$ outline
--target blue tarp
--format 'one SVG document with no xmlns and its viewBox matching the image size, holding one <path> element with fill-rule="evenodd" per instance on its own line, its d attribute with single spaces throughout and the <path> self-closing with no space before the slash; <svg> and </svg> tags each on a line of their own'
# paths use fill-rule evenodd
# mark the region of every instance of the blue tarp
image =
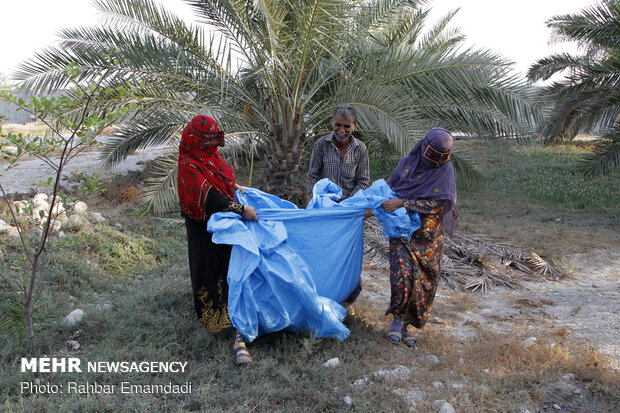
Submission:
<svg viewBox="0 0 620 413">
<path fill-rule="evenodd" d="M 383 180 L 377 181 L 367 191 L 358 191 L 352 198 L 336 203 L 342 193 L 339 187 L 326 178 L 315 184 L 312 199 L 306 209 L 298 209 L 294 204 L 253 188 L 244 188 L 244 195 L 237 191 L 236 196 L 238 201 L 256 208 L 259 221 L 242 221 L 239 215 L 231 212 L 214 214 L 208 222 L 208 231 L 214 233 L 212 242 L 233 245 L 228 272 L 229 295 L 228 308 L 233 325 L 250 341 L 263 334 L 286 329 L 293 331 L 309 330 L 318 337 L 334 337 L 343 341 L 350 332 L 342 322 L 346 313 L 340 304 L 356 287 L 361 271 L 363 252 L 363 217 L 367 208 L 371 208 L 384 227 L 386 235 L 394 237 L 408 237 L 420 226 L 418 214 L 408 213 L 403 207 L 389 215 L 381 206 L 381 202 L 396 196 Z"/>
</svg>

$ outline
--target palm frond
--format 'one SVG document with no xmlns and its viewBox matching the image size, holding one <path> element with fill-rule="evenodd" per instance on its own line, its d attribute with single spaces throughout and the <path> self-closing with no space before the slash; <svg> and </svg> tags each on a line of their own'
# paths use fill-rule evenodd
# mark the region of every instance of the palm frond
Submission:
<svg viewBox="0 0 620 413">
<path fill-rule="evenodd" d="M 455 29 L 450 29 L 448 25 L 461 8 L 457 8 L 456 10 L 449 12 L 444 16 L 433 26 L 429 32 L 419 39 L 416 39 L 415 47 L 418 49 L 434 49 L 438 51 L 456 46 L 464 40 L 464 36 L 460 34 L 459 30 Z"/>
<path fill-rule="evenodd" d="M 4 334 L 19 340 L 24 338 L 26 331 L 26 321 L 23 306 L 18 296 L 8 293 L 3 299 L 0 308 L 0 334 Z"/>
<path fill-rule="evenodd" d="M 586 53 L 581 56 L 574 56 L 567 54 L 555 55 L 540 60 L 529 69 L 528 77 L 532 80 L 545 80 L 558 73 L 563 73 L 565 78 L 544 88 L 541 96 L 554 102 L 553 108 L 545 123 L 543 134 L 547 143 L 573 138 L 581 131 L 603 131 L 607 133 L 595 148 L 594 152 L 584 156 L 579 169 L 589 175 L 610 174 L 617 170 L 619 161 L 617 131 L 617 124 L 620 113 L 620 27 L 620 3 L 615 0 L 603 0 L 598 3 L 583 9 L 577 14 L 557 16 L 546 22 L 561 40 L 574 40 L 579 42 Z"/>
<path fill-rule="evenodd" d="M 587 155 L 582 158 L 579 168 L 583 173 L 589 176 L 599 176 L 610 175 L 616 172 L 620 167 L 620 127 L 617 123 L 614 129 L 603 135 L 602 139 L 597 143 L 592 153 Z"/>
<path fill-rule="evenodd" d="M 170 153 L 157 159 L 153 168 L 152 176 L 145 181 L 148 185 L 143 197 L 142 204 L 146 205 L 148 209 L 153 211 L 157 215 L 169 214 L 179 210 L 177 183 L 178 165 L 178 155 L 177 151 L 171 151 Z"/>
<path fill-rule="evenodd" d="M 620 4 L 615 0 L 603 0 L 598 3 L 584 8 L 577 14 L 573 14 L 556 16 L 547 21 L 547 25 L 553 29 L 558 35 L 563 36 L 564 40 L 570 40 L 577 41 L 585 47 L 601 47 L 609 49 L 616 49 L 620 48 L 620 40 L 617 35 L 618 33 L 618 21 L 620 21 Z"/>
<path fill-rule="evenodd" d="M 452 289 L 478 291 L 484 293 L 491 289 L 499 286 L 509 288 L 519 288 L 521 281 L 535 281 L 547 278 L 552 279 L 557 279 L 562 276 L 561 272 L 551 263 L 541 258 L 538 254 L 526 252 L 507 244 L 495 242 L 481 235 L 466 235 L 456 231 L 455 237 L 446 237 L 444 247 L 442 259 L 441 279 Z M 388 239 L 382 235 L 381 228 L 375 218 L 370 218 L 365 221 L 364 228 L 364 236 L 365 240 L 364 251 L 365 259 L 375 266 L 385 269 L 389 269 L 389 256 Z"/>
<path fill-rule="evenodd" d="M 111 167 L 123 161 L 128 156 L 137 150 L 152 146 L 159 146 L 172 143 L 179 140 L 181 131 L 191 116 L 184 117 L 172 112 L 163 114 L 141 117 L 140 122 L 129 122 L 120 126 L 117 132 L 106 140 L 101 150 L 101 155 L 107 167 Z"/>
</svg>

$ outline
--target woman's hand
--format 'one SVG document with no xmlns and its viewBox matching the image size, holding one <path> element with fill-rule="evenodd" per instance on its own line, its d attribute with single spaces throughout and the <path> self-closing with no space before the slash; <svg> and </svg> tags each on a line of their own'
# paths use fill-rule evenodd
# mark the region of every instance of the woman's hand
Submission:
<svg viewBox="0 0 620 413">
<path fill-rule="evenodd" d="M 249 205 L 244 205 L 244 210 L 242 216 L 243 219 L 249 221 L 256 221 L 258 220 L 258 216 L 256 214 L 255 208 Z"/>
<path fill-rule="evenodd" d="M 403 207 L 404 203 L 402 199 L 394 198 L 395 199 L 390 199 L 382 203 L 383 208 L 389 213 L 390 213 L 401 207 Z"/>
<path fill-rule="evenodd" d="M 236 183 L 235 184 L 235 189 L 240 191 L 242 195 L 243 193 L 244 195 L 244 188 Z"/>
<path fill-rule="evenodd" d="M 374 215 L 374 214 L 372 209 L 366 209 L 366 210 L 365 214 L 364 219 L 366 219 Z"/>
</svg>

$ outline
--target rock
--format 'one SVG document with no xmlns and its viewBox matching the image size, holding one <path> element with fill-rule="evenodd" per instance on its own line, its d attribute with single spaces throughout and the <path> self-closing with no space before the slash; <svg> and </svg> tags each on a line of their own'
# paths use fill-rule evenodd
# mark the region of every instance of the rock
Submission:
<svg viewBox="0 0 620 413">
<path fill-rule="evenodd" d="M 459 358 L 458 361 L 458 363 L 462 365 L 464 364 L 464 360 L 463 358 Z"/>
<path fill-rule="evenodd" d="M 451 386 L 452 388 L 457 389 L 461 389 L 465 386 L 463 384 L 459 383 L 453 383 Z"/>
<path fill-rule="evenodd" d="M 347 396 L 345 396 L 343 400 L 345 404 L 349 405 L 350 406 L 352 405 L 352 401 L 351 397 Z"/>
<path fill-rule="evenodd" d="M 455 413 L 453 406 L 449 403 L 442 399 L 440 400 L 435 400 L 432 404 L 432 409 L 435 411 L 439 411 L 439 413 Z"/>
<path fill-rule="evenodd" d="M 392 392 L 404 398 L 409 406 L 411 411 L 416 411 L 417 403 L 422 401 L 425 399 L 426 393 L 422 391 L 415 389 L 396 389 Z"/>
<path fill-rule="evenodd" d="M 70 340 L 66 341 L 66 344 L 70 351 L 71 350 L 75 351 L 77 350 L 81 347 L 80 343 L 74 340 Z"/>
<path fill-rule="evenodd" d="M 377 371 L 373 373 L 374 377 L 383 377 L 387 379 L 402 379 L 410 374 L 410 369 L 404 366 L 398 366 L 394 369 L 390 370 L 383 370 Z"/>
<path fill-rule="evenodd" d="M 323 362 L 323 367 L 331 368 L 339 366 L 340 362 L 338 358 L 334 358 L 327 360 L 324 364 Z"/>
<path fill-rule="evenodd" d="M 463 394 L 462 397 L 463 402 L 468 403 L 469 403 L 470 399 L 470 394 L 467 392 Z"/>
<path fill-rule="evenodd" d="M 33 198 L 33 202 L 36 204 L 40 202 L 46 202 L 47 204 L 49 197 L 48 199 L 48 195 L 44 193 L 37 193 Z"/>
<path fill-rule="evenodd" d="M 354 387 L 356 387 L 360 388 L 365 387 L 370 384 L 370 382 L 368 378 L 366 376 L 365 378 L 356 380 L 353 384 Z"/>
<path fill-rule="evenodd" d="M 48 209 L 46 208 L 44 209 L 37 206 L 35 206 L 32 211 L 32 217 L 35 221 L 45 219 L 48 215 Z"/>
<path fill-rule="evenodd" d="M 85 315 L 84 311 L 80 309 L 77 309 L 73 311 L 66 317 L 65 316 L 64 323 L 70 326 L 74 325 L 80 321 L 82 320 Z"/>
<path fill-rule="evenodd" d="M 49 210 L 50 206 L 50 204 L 45 200 L 40 199 L 38 200 L 35 199 L 33 202 L 33 207 L 36 209 L 41 209 L 47 211 Z"/>
<path fill-rule="evenodd" d="M 56 219 L 53 223 L 52 227 L 52 231 L 59 232 L 62 226 L 61 222 L 57 220 Z"/>
<path fill-rule="evenodd" d="M 68 217 L 67 222 L 70 224 L 79 225 L 82 221 L 82 220 L 79 216 L 74 214 Z"/>
<path fill-rule="evenodd" d="M 439 381 L 436 381 L 432 383 L 433 387 L 437 389 L 438 389 L 444 386 L 444 384 L 443 383 Z"/>
<path fill-rule="evenodd" d="M 5 221 L 1 219 L 0 220 L 0 233 L 3 233 L 8 231 L 11 226 L 10 224 L 9 224 Z"/>
<path fill-rule="evenodd" d="M 439 413 L 456 413 L 455 410 L 451 404 L 446 402 L 441 407 L 439 411 Z"/>
<path fill-rule="evenodd" d="M 68 221 L 68 217 L 66 213 L 66 211 L 62 211 L 61 213 L 57 214 L 56 219 L 62 223 L 63 224 L 64 224 Z"/>
<path fill-rule="evenodd" d="M 19 237 L 19 233 L 16 227 L 12 226 L 8 223 L 5 221 L 0 219 L 0 234 L 6 234 L 11 237 Z"/>
<path fill-rule="evenodd" d="M 442 400 L 437 400 L 433 401 L 432 406 L 432 408 L 435 412 L 436 411 L 440 410 L 442 406 L 446 403 L 447 403 L 446 400 L 440 399 Z"/>
<path fill-rule="evenodd" d="M 582 390 L 580 389 L 575 389 L 574 391 L 573 389 L 573 394 L 577 394 L 578 395 L 582 394 Z"/>
<path fill-rule="evenodd" d="M 106 218 L 101 214 L 103 213 L 98 212 L 95 212 L 91 213 L 92 217 L 99 223 L 101 223 L 106 222 Z"/>
<path fill-rule="evenodd" d="M 427 355 L 425 358 L 426 361 L 431 364 L 437 364 L 439 363 L 439 359 L 434 355 Z"/>
<path fill-rule="evenodd" d="M 73 208 L 74 212 L 78 214 L 82 214 L 87 211 L 88 207 L 86 203 L 82 201 L 78 201 L 74 204 Z"/>
<path fill-rule="evenodd" d="M 523 341 L 522 345 L 526 348 L 528 348 L 536 344 L 537 339 L 534 337 L 530 337 Z"/>
<path fill-rule="evenodd" d="M 552 405 L 553 409 L 557 410 L 561 410 L 561 407 L 558 405 L 554 403 Z"/>
<path fill-rule="evenodd" d="M 561 378 L 566 381 L 574 380 L 576 377 L 576 375 L 572 373 L 562 376 Z"/>
<path fill-rule="evenodd" d="M 63 214 L 66 210 L 65 206 L 63 203 L 59 202 L 55 204 L 52 213 L 57 216 Z"/>
<path fill-rule="evenodd" d="M 529 409 L 528 410 L 525 406 L 521 406 L 519 412 L 522 413 L 531 413 Z"/>
</svg>

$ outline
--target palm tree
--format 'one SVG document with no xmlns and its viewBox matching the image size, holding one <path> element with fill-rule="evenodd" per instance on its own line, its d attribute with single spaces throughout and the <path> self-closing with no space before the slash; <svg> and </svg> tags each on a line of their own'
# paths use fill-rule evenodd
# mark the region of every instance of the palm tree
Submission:
<svg viewBox="0 0 620 413">
<path fill-rule="evenodd" d="M 108 164 L 115 164 L 140 147 L 166 142 L 176 144 L 183 126 L 194 113 L 207 113 L 217 119 L 229 136 L 258 143 L 264 150 L 266 168 L 263 189 L 299 203 L 304 199 L 305 147 L 328 131 L 332 108 L 339 103 L 350 103 L 359 110 L 359 129 L 367 137 L 386 137 L 403 154 L 430 128 L 437 125 L 475 135 L 528 137 L 533 131 L 539 112 L 531 102 L 533 91 L 510 73 L 510 63 L 491 51 L 462 49 L 463 36 L 446 28 L 455 11 L 425 31 L 428 10 L 422 10 L 426 0 L 269 0 L 254 1 L 210 0 L 187 0 L 201 24 L 189 25 L 149 0 L 98 0 L 96 4 L 106 18 L 101 27 L 66 29 L 61 34 L 63 41 L 59 48 L 45 50 L 21 66 L 18 75 L 26 88 L 35 89 L 63 87 L 56 69 L 75 61 L 85 81 L 96 75 L 106 55 L 118 59 L 115 81 L 137 84 L 136 94 L 141 97 L 141 107 L 104 151 Z M 175 182 L 175 154 L 162 163 L 162 176 L 151 193 L 157 210 L 176 209 Z M 477 173 L 462 152 L 453 157 L 461 180 L 470 178 Z"/>
<path fill-rule="evenodd" d="M 592 153 L 585 157 L 581 166 L 584 172 L 591 175 L 602 175 L 614 172 L 620 164 L 620 0 L 603 0 L 596 4 L 585 8 L 578 14 L 555 16 L 546 23 L 562 41 L 576 41 L 585 52 L 583 55 L 557 54 L 540 60 L 530 68 L 528 76 L 531 81 L 547 80 L 554 74 L 565 73 L 563 80 L 556 82 L 545 88 L 543 93 L 555 103 L 545 128 L 544 135 L 549 143 L 574 138 L 580 130 L 596 129 L 602 132 L 603 138 Z"/>
</svg>

